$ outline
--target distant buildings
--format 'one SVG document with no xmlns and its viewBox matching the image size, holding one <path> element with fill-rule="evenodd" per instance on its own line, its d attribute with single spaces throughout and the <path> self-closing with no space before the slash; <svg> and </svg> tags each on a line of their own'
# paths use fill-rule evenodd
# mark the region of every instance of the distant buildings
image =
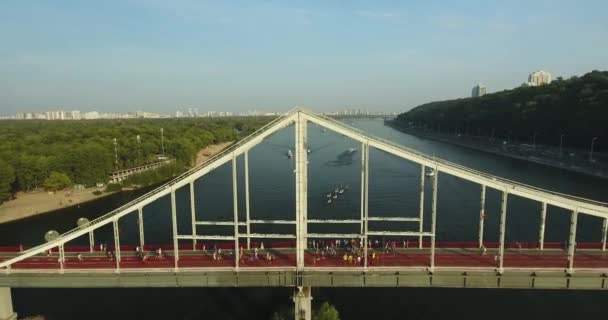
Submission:
<svg viewBox="0 0 608 320">
<path fill-rule="evenodd" d="M 485 95 L 487 92 L 487 88 L 481 84 L 478 84 L 474 87 L 473 87 L 471 96 L 474 97 L 479 97 Z"/>
<path fill-rule="evenodd" d="M 188 108 L 187 113 L 177 109 L 173 115 L 166 114 L 147 112 L 139 110 L 134 112 L 126 113 L 113 113 L 92 111 L 88 112 L 82 112 L 78 110 L 68 111 L 62 111 L 64 110 L 41 112 L 17 112 L 13 117 L 0 117 L 0 119 L 33 120 L 86 120 L 109 119 L 129 119 L 144 118 L 149 119 L 170 118 L 174 117 L 179 118 L 215 117 L 250 116 L 276 116 L 282 114 L 278 112 L 264 112 L 256 110 L 251 110 L 237 113 L 225 111 L 213 111 L 199 112 L 199 108 Z"/>
<path fill-rule="evenodd" d="M 548 72 L 541 70 L 532 73 L 528 76 L 528 80 L 527 85 L 530 86 L 539 86 L 550 83 L 552 80 L 552 75 Z"/>
</svg>

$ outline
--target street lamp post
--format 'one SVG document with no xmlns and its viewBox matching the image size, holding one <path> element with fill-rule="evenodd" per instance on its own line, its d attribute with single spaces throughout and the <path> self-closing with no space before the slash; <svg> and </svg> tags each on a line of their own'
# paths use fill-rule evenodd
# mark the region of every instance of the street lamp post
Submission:
<svg viewBox="0 0 608 320">
<path fill-rule="evenodd" d="M 597 137 L 593 137 L 591 141 L 591 145 L 590 149 L 589 160 L 591 163 L 593 160 L 593 156 L 594 146 L 595 140 L 599 139 Z"/>
<path fill-rule="evenodd" d="M 138 159 L 138 165 L 141 164 L 141 139 L 140 135 L 137 135 L 136 138 L 137 143 Z"/>
<path fill-rule="evenodd" d="M 563 153 L 562 150 L 563 142 L 563 138 L 565 135 L 566 134 L 561 134 L 560 137 L 560 142 L 559 149 L 560 157 Z"/>
</svg>

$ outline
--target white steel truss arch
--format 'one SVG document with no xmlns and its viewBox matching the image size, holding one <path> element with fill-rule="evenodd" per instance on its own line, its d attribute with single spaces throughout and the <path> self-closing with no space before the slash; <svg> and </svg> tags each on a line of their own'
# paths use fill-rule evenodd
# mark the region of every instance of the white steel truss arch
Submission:
<svg viewBox="0 0 608 320">
<path fill-rule="evenodd" d="M 431 224 L 435 226 L 436 212 L 437 181 L 440 173 L 455 176 L 481 185 L 485 195 L 485 188 L 491 188 L 502 192 L 503 206 L 500 215 L 506 216 L 506 200 L 509 194 L 541 202 L 545 214 L 547 205 L 563 208 L 572 212 L 573 219 L 571 234 L 575 239 L 577 214 L 585 214 L 603 218 L 605 222 L 603 228 L 603 249 L 608 231 L 608 204 L 545 190 L 494 176 L 429 156 L 360 131 L 335 120 L 300 108 L 296 108 L 279 117 L 199 166 L 192 169 L 160 187 L 82 226 L 67 232 L 52 241 L 32 248 L 13 258 L 0 262 L 0 268 L 6 268 L 8 273 L 12 264 L 45 252 L 56 247 L 62 248 L 66 243 L 106 225 L 113 224 L 115 230 L 120 218 L 131 213 L 138 214 L 142 221 L 142 210 L 145 206 L 163 197 L 170 195 L 172 204 L 173 241 L 175 253 L 175 270 L 179 269 L 178 264 L 178 240 L 192 240 L 195 246 L 197 239 L 235 240 L 236 267 L 238 270 L 238 247 L 240 238 L 246 238 L 248 246 L 250 238 L 273 238 L 296 239 L 297 269 L 304 269 L 304 255 L 308 238 L 337 238 L 341 237 L 360 238 L 367 250 L 367 236 L 398 236 L 427 237 L 432 241 L 432 254 L 434 254 L 435 235 L 434 230 L 424 231 L 422 227 L 423 219 L 422 212 L 419 218 L 397 218 L 369 217 L 367 210 L 368 154 L 369 146 L 420 165 L 424 174 L 424 168 L 432 168 L 436 171 L 433 180 L 433 211 Z M 175 213 L 175 191 L 189 185 L 191 197 L 193 182 L 197 179 L 226 163 L 233 161 L 233 179 L 236 179 L 234 161 L 238 156 L 244 155 L 247 162 L 247 152 L 272 134 L 295 123 L 296 136 L 295 147 L 296 169 L 296 220 L 250 220 L 248 204 L 246 222 L 239 222 L 236 206 L 233 221 L 206 222 L 196 221 L 192 212 L 192 225 L 194 231 L 197 225 L 234 225 L 235 236 L 217 236 L 179 235 L 176 230 Z M 308 122 L 313 123 L 353 139 L 361 143 L 364 149 L 362 153 L 362 204 L 360 220 L 307 219 L 307 155 L 306 126 Z M 310 223 L 361 223 L 361 234 L 309 234 L 306 227 Z M 404 232 L 369 231 L 367 227 L 367 221 L 411 221 L 420 223 L 419 232 Z M 295 225 L 294 235 L 286 234 L 250 234 L 249 225 L 256 223 Z M 504 251 L 504 236 L 500 236 L 500 270 Z M 247 234 L 239 233 L 239 226 L 247 226 Z M 140 241 L 143 246 L 143 235 L 142 224 L 140 220 Z M 501 234 L 507 220 L 503 217 L 501 221 Z M 574 250 L 570 249 L 569 256 L 574 255 Z M 367 254 L 364 264 L 367 268 Z M 434 260 L 431 255 L 431 269 Z M 117 260 L 121 257 L 117 251 Z"/>
</svg>

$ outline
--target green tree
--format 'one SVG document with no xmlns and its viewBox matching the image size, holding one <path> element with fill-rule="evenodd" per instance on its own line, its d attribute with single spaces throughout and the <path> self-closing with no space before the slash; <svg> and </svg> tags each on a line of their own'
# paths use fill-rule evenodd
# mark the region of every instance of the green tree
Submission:
<svg viewBox="0 0 608 320">
<path fill-rule="evenodd" d="M 313 313 L 312 319 L 315 320 L 339 320 L 339 314 L 336 308 L 332 305 L 327 302 L 324 302 L 317 311 Z"/>
<path fill-rule="evenodd" d="M 10 198 L 11 194 L 11 185 L 15 180 L 15 173 L 13 167 L 6 162 L 0 159 L 0 203 Z"/>
<path fill-rule="evenodd" d="M 51 191 L 56 191 L 70 187 L 72 183 L 71 179 L 65 174 L 57 172 L 51 172 L 50 176 L 45 180 L 44 185 L 45 189 Z"/>
</svg>

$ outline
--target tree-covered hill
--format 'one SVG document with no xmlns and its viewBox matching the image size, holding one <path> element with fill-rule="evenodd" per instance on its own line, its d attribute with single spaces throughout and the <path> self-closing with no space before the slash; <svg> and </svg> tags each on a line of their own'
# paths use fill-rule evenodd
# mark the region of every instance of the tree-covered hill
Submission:
<svg viewBox="0 0 608 320">
<path fill-rule="evenodd" d="M 174 158 L 184 167 L 191 165 L 198 151 L 210 144 L 235 140 L 252 132 L 272 119 L 267 117 L 234 118 L 159 119 L 81 121 L 0 121 L 0 202 L 6 199 L 11 192 L 31 190 L 43 186 L 44 181 L 54 172 L 64 174 L 74 183 L 90 186 L 98 182 L 106 182 L 109 173 L 117 168 L 126 168 L 158 161 L 158 155 L 162 152 L 160 128 L 164 128 L 164 144 L 166 156 Z M 117 138 L 118 167 L 115 163 L 113 138 Z M 136 141 L 139 134 L 140 142 Z"/>
<path fill-rule="evenodd" d="M 495 137 L 523 141 L 531 141 L 533 136 L 537 134 L 537 142 L 552 145 L 559 144 L 560 136 L 564 135 L 564 146 L 588 148 L 592 137 L 598 137 L 595 148 L 606 150 L 608 145 L 608 71 L 593 71 L 581 77 L 573 77 L 567 80 L 559 78 L 549 84 L 536 87 L 522 87 L 486 95 L 476 98 L 468 98 L 427 103 L 414 108 L 408 112 L 399 115 L 397 125 L 422 128 L 444 132 L 491 136 L 493 131 Z"/>
</svg>

